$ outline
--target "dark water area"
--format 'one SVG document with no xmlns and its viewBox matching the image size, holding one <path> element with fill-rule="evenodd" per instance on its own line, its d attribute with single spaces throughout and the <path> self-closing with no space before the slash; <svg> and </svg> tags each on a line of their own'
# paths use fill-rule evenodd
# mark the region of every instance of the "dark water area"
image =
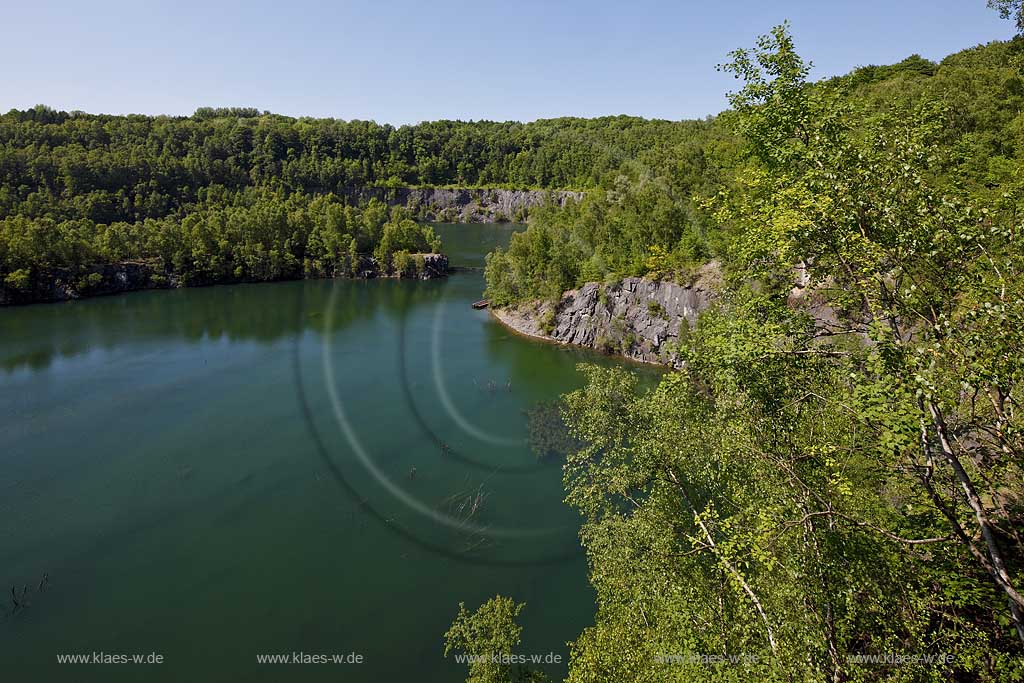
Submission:
<svg viewBox="0 0 1024 683">
<path fill-rule="evenodd" d="M 577 362 L 609 363 L 605 358 L 516 337 L 469 304 L 482 296 L 483 272 L 469 269 L 438 281 L 311 281 L 144 292 L 79 302 L 0 309 L 0 678 L 13 681 L 278 681 L 282 680 L 461 681 L 466 667 L 443 657 L 443 636 L 462 601 L 472 608 L 499 592 L 525 602 L 523 653 L 568 655 L 567 643 L 593 619 L 593 600 L 578 539 L 578 516 L 564 504 L 559 460 L 539 460 L 529 447 L 527 411 L 580 385 Z M 454 266 L 483 266 L 483 253 L 508 240 L 514 225 L 438 226 Z M 58 654 L 161 654 L 163 664 L 59 664 Z M 362 663 L 259 664 L 258 654 L 362 655 Z M 15 612 L 10 587 L 25 597 Z M 565 664 L 547 669 L 560 677 Z"/>
</svg>

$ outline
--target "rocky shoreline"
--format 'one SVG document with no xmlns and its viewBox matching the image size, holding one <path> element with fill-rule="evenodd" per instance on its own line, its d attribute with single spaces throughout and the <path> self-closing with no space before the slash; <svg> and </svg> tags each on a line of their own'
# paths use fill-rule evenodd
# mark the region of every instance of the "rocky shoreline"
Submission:
<svg viewBox="0 0 1024 683">
<path fill-rule="evenodd" d="M 66 269 L 57 269 L 38 274 L 29 287 L 23 290 L 12 288 L 0 282 L 0 307 L 41 303 L 52 303 L 145 290 L 257 282 L 251 279 L 216 279 L 184 281 L 180 276 L 167 272 L 156 262 L 133 261 L 116 264 L 98 265 L 86 270 L 77 272 Z M 420 254 L 412 258 L 422 257 L 422 266 L 417 273 L 400 274 L 384 272 L 373 256 L 361 255 L 354 277 L 358 279 L 413 277 L 424 280 L 446 277 L 450 270 L 448 259 L 445 254 Z M 338 269 L 329 273 L 312 274 L 280 280 L 339 278 L 353 278 L 350 270 Z"/>
<path fill-rule="evenodd" d="M 589 283 L 578 289 L 565 292 L 557 303 L 533 302 L 514 307 L 490 309 L 494 318 L 518 334 L 546 341 L 583 347 L 645 363 L 673 367 L 680 367 L 679 345 L 696 323 L 700 314 L 711 306 L 720 288 L 720 270 L 716 262 L 703 267 L 691 283 L 685 284 L 632 277 L 611 284 Z"/>
</svg>

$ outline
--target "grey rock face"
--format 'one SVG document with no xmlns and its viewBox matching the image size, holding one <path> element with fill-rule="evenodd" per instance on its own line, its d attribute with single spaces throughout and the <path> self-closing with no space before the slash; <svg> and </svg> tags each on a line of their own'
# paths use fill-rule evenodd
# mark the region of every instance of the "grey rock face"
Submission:
<svg viewBox="0 0 1024 683">
<path fill-rule="evenodd" d="M 449 262 L 447 256 L 443 254 L 423 254 L 423 268 L 419 275 L 419 279 L 425 280 L 445 277 L 449 271 Z"/>
<path fill-rule="evenodd" d="M 142 289 L 170 287 L 175 284 L 165 277 L 154 279 L 154 275 L 162 275 L 152 264 L 141 262 L 125 262 L 117 264 L 96 266 L 82 273 L 75 273 L 65 269 L 57 269 L 37 274 L 30 290 L 20 291 L 0 284 L 0 306 L 45 302 L 57 302 L 78 299 L 83 297 L 107 295 Z"/>
<path fill-rule="evenodd" d="M 422 258 L 422 267 L 414 274 L 410 271 L 403 274 L 395 272 L 393 268 L 388 270 L 383 269 L 378 261 L 374 257 L 367 255 L 360 255 L 354 278 L 360 279 L 387 278 L 406 278 L 415 277 L 415 279 L 426 280 L 446 277 L 449 272 L 449 262 L 446 255 L 437 253 L 411 254 L 414 259 Z M 332 273 L 328 273 L 327 277 L 346 278 L 351 276 L 350 271 L 345 264 Z"/>
<path fill-rule="evenodd" d="M 351 189 L 346 195 L 353 201 L 364 201 L 375 197 L 391 206 L 400 205 L 409 208 L 426 220 L 440 222 L 488 223 L 502 221 L 522 220 L 531 209 L 551 202 L 562 207 L 569 201 L 578 201 L 583 198 L 584 192 L 533 190 L 417 188 L 393 188 L 364 187 Z"/>
<path fill-rule="evenodd" d="M 699 314 L 710 306 L 717 291 L 717 267 L 706 267 L 695 283 L 689 285 L 630 277 L 608 286 L 590 282 L 579 289 L 565 292 L 557 305 L 538 303 L 492 311 L 500 321 L 520 333 L 560 343 L 582 346 L 648 363 L 678 366 L 680 361 L 677 351 L 678 342 L 696 324 Z"/>
</svg>

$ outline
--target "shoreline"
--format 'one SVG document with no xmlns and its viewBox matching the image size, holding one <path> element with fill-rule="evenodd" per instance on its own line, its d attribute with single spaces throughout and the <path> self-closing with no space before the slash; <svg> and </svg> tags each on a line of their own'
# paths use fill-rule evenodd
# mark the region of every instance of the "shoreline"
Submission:
<svg viewBox="0 0 1024 683">
<path fill-rule="evenodd" d="M 717 262 L 709 262 L 700 268 L 689 282 L 631 276 L 609 283 L 590 282 L 562 293 L 557 301 L 536 300 L 490 310 L 498 322 L 520 335 L 548 342 L 588 349 L 645 365 L 678 369 L 682 364 L 680 350 L 690 332 L 698 323 L 700 315 L 712 305 L 720 288 L 720 267 Z"/>
<path fill-rule="evenodd" d="M 355 275 L 339 269 L 332 273 L 308 274 L 270 279 L 233 278 L 202 280 L 185 283 L 179 275 L 165 273 L 153 264 L 141 262 L 128 262 L 95 266 L 86 273 L 100 273 L 102 280 L 89 289 L 83 289 L 80 285 L 83 274 L 55 271 L 47 273 L 44 285 L 27 292 L 21 292 L 0 285 L 0 310 L 25 306 L 66 303 L 75 301 L 128 294 L 135 292 L 173 290 L 233 285 L 333 279 L 364 280 L 384 279 L 395 280 L 403 279 L 424 281 L 444 278 L 460 269 L 449 265 L 447 254 L 426 254 L 428 262 L 423 271 L 413 276 L 381 271 L 373 258 L 363 254 L 359 273 Z"/>
<path fill-rule="evenodd" d="M 539 331 L 528 331 L 517 326 L 507 308 L 498 309 L 488 308 L 490 317 L 509 331 L 517 336 L 561 347 L 581 350 L 597 354 L 603 357 L 614 359 L 618 362 L 633 363 L 646 368 L 653 368 L 665 371 L 671 371 L 676 369 L 672 365 L 628 356 L 618 353 L 606 353 L 594 348 L 558 339 Z"/>
</svg>

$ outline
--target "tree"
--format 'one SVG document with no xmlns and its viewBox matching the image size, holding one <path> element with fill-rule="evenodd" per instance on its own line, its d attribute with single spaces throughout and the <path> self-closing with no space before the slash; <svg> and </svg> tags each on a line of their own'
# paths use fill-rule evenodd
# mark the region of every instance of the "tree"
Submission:
<svg viewBox="0 0 1024 683">
<path fill-rule="evenodd" d="M 354 236 L 350 241 L 348 247 L 348 261 L 350 274 L 353 278 L 357 276 L 359 269 L 359 254 L 357 248 L 357 242 Z"/>
<path fill-rule="evenodd" d="M 765 166 L 742 177 L 738 207 L 721 215 L 742 225 L 737 250 L 748 275 L 784 283 L 796 264 L 840 315 L 846 339 L 871 339 L 852 388 L 865 411 L 881 402 L 885 410 L 868 412 L 888 432 L 878 451 L 890 467 L 911 471 L 951 533 L 1004 594 L 1020 639 L 1024 643 L 1024 601 L 1020 574 L 1011 568 L 1024 549 L 1012 530 L 1020 522 L 1010 510 L 1018 499 L 1004 487 L 1021 476 L 1023 446 L 1012 406 L 1021 375 L 1024 340 L 1018 321 L 1024 319 L 1024 294 L 1018 274 L 1024 266 L 1011 214 L 976 205 L 970 194 L 930 183 L 928 175 L 945 161 L 942 108 L 924 103 L 906 116 L 884 116 L 869 120 L 863 130 L 854 129 L 854 111 L 837 103 L 837 92 L 809 95 L 800 75 L 806 72 L 782 26 L 761 42 L 753 60 L 742 50 L 726 68 L 746 80 L 744 88 L 732 97 L 755 158 Z M 771 139 L 788 151 L 782 157 L 766 143 Z M 978 395 L 989 398 L 984 406 L 976 402 Z M 798 352 L 823 353 L 812 346 Z"/>
<path fill-rule="evenodd" d="M 468 663 L 469 673 L 466 683 L 510 683 L 514 681 L 529 681 L 537 683 L 547 680 L 545 676 L 515 664 L 513 649 L 520 644 L 522 628 L 515 621 L 525 606 L 507 597 L 497 596 L 484 603 L 474 612 L 468 612 L 464 603 L 460 603 L 458 613 L 445 637 L 445 656 L 460 650 L 473 660 Z"/>
</svg>

